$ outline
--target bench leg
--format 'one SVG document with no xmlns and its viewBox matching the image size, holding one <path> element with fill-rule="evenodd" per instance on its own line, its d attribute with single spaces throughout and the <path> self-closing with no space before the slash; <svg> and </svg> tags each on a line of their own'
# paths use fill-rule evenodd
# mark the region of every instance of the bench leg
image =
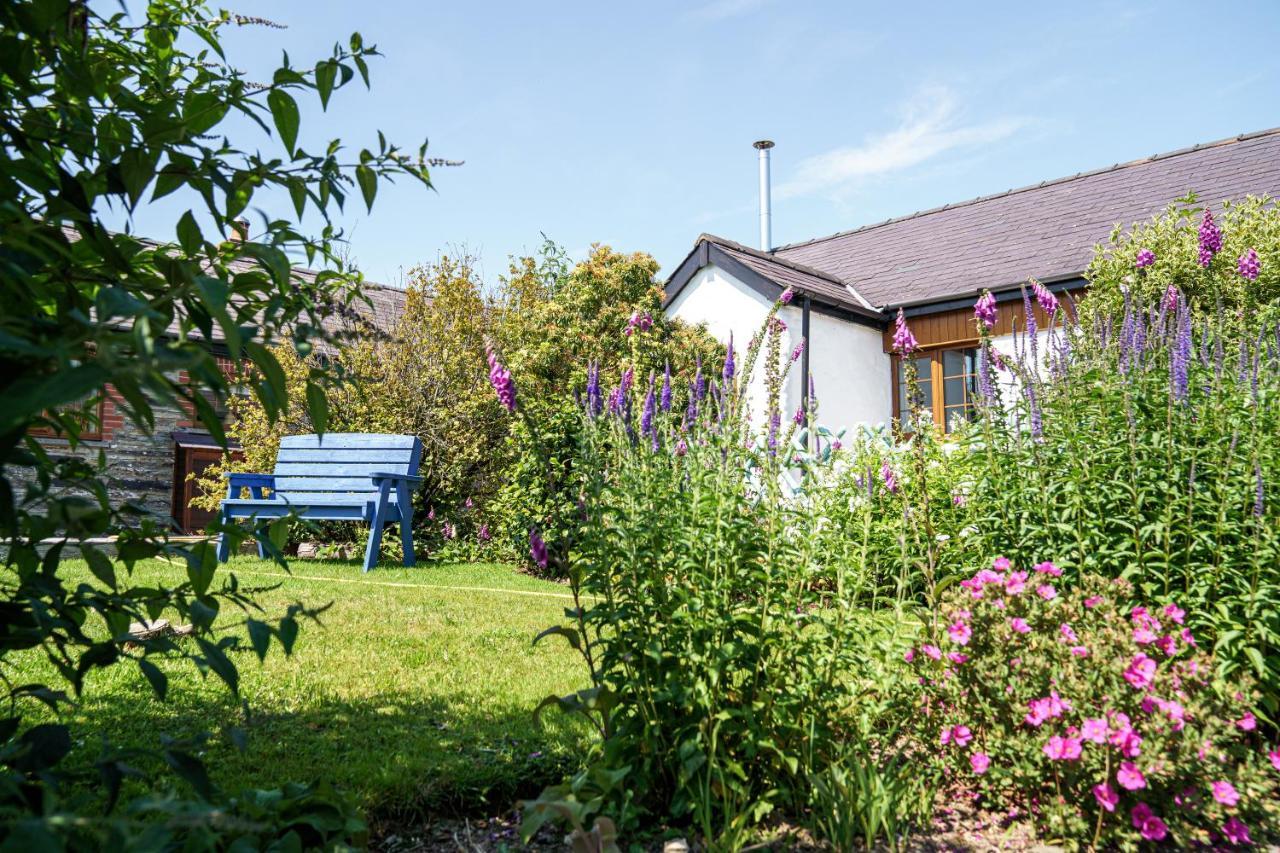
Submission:
<svg viewBox="0 0 1280 853">
<path fill-rule="evenodd" d="M 376 516 L 370 528 L 362 570 L 367 573 L 376 565 L 379 557 L 380 547 L 384 524 L 380 518 Z"/>
<path fill-rule="evenodd" d="M 257 537 L 257 554 L 260 559 L 266 559 L 268 555 L 261 537 L 262 537 L 264 525 L 260 524 L 255 524 L 255 534 Z"/>
<path fill-rule="evenodd" d="M 224 563 L 228 561 L 230 544 L 226 533 L 219 533 L 216 551 L 217 562 Z M 223 508 L 220 513 L 220 520 L 224 525 L 230 523 L 231 517 L 228 509 Z"/>
<path fill-rule="evenodd" d="M 387 513 L 387 506 L 389 502 L 390 481 L 382 481 L 379 499 L 374 511 L 369 534 L 363 566 L 363 571 L 368 572 L 377 564 L 380 553 L 380 546 Z"/>
<path fill-rule="evenodd" d="M 397 498 L 400 515 L 399 527 L 402 544 L 403 557 L 402 562 L 404 567 L 411 567 L 415 565 L 415 557 L 412 530 L 412 524 L 413 512 L 410 492 L 407 483 L 401 482 L 397 484 Z"/>
</svg>

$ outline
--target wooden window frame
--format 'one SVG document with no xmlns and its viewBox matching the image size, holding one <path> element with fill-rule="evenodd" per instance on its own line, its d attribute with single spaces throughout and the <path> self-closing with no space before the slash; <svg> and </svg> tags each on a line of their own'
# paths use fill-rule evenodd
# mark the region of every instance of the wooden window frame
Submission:
<svg viewBox="0 0 1280 853">
<path fill-rule="evenodd" d="M 105 439 L 105 427 L 104 420 L 106 412 L 105 408 L 106 394 L 99 396 L 96 405 L 96 427 L 88 428 L 80 432 L 79 441 L 100 441 Z M 60 434 L 48 427 L 33 427 L 28 431 L 31 436 L 42 438 L 68 439 L 65 433 Z"/>
<path fill-rule="evenodd" d="M 978 348 L 979 341 L 975 339 L 970 341 L 952 342 L 916 351 L 909 357 L 913 360 L 928 358 L 930 363 L 930 399 L 926 401 L 932 415 L 935 427 L 946 434 L 945 380 L 956 376 L 946 377 L 943 364 L 946 352 Z M 910 434 L 901 428 L 902 403 L 899 378 L 899 372 L 902 356 L 895 353 L 891 355 L 890 376 L 892 391 L 892 422 L 896 430 L 905 434 Z M 961 378 L 974 375 L 966 373 Z"/>
</svg>

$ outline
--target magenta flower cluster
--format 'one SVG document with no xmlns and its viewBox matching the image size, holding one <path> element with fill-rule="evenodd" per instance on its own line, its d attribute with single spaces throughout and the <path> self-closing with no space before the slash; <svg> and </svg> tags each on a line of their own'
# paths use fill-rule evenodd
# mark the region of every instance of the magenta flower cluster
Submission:
<svg viewBox="0 0 1280 853">
<path fill-rule="evenodd" d="M 1258 278 L 1260 271 L 1260 260 L 1257 252 L 1254 248 L 1250 248 L 1238 259 L 1237 268 L 1239 275 L 1248 280 L 1253 281 Z"/>
<path fill-rule="evenodd" d="M 500 363 L 494 350 L 490 346 L 487 350 L 487 359 L 489 366 L 489 380 L 496 393 L 501 404 L 511 413 L 516 412 L 516 394 L 514 382 L 510 371 Z"/>
<path fill-rule="evenodd" d="M 644 332 L 649 330 L 653 324 L 653 317 L 647 312 L 640 312 L 638 311 L 631 314 L 624 332 L 625 336 L 630 336 L 636 332 Z"/>
<path fill-rule="evenodd" d="M 922 685 L 921 743 L 943 746 L 936 758 L 959 785 L 969 785 L 986 797 L 1014 800 L 985 804 L 987 808 L 1012 806 L 1062 827 L 1063 821 L 1078 820 L 1081 834 L 1100 832 L 1103 846 L 1118 846 L 1128 840 L 1210 846 L 1247 843 L 1280 788 L 1280 773 L 1266 779 L 1247 776 L 1262 762 L 1248 738 L 1258 725 L 1242 691 L 1214 680 L 1212 662 L 1197 646 L 1184 610 L 1172 601 L 1159 607 L 1125 606 L 1133 591 L 1127 583 L 1088 576 L 1073 581 L 1074 589 L 1060 592 L 1055 585 L 1065 572 L 1050 560 L 1022 570 L 1000 557 L 949 592 L 935 640 L 923 642 L 904 653 Z M 1280 747 L 1265 753 L 1273 769 L 1280 771 Z"/>
<path fill-rule="evenodd" d="M 1142 270 L 1151 267 L 1156 262 L 1156 255 L 1152 250 L 1144 248 L 1140 250 L 1137 254 L 1135 262 L 1135 266 L 1137 270 Z"/>
<path fill-rule="evenodd" d="M 998 314 L 997 304 L 995 298 L 990 291 L 984 291 L 975 304 L 974 309 L 975 318 L 988 329 L 993 328 L 997 322 Z"/>
<path fill-rule="evenodd" d="M 903 310 L 899 309 L 895 322 L 895 328 L 892 341 L 894 351 L 902 355 L 907 355 L 915 351 L 918 347 L 917 341 L 907 324 Z"/>
<path fill-rule="evenodd" d="M 1205 269 L 1209 266 L 1214 256 L 1222 249 L 1222 232 L 1217 226 L 1211 211 L 1206 208 L 1199 229 L 1199 265 Z"/>
</svg>

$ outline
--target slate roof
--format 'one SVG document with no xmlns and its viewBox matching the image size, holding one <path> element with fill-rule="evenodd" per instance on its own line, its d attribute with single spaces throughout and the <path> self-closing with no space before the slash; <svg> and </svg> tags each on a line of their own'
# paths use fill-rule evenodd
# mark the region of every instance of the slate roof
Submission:
<svg viewBox="0 0 1280 853">
<path fill-rule="evenodd" d="M 1193 189 L 1201 201 L 1215 205 L 1249 195 L 1280 196 L 1280 127 L 1197 146 L 921 212 L 821 238 L 779 247 L 766 255 L 780 265 L 766 269 L 767 261 L 753 257 L 759 271 L 784 285 L 796 265 L 825 282 L 846 285 L 867 302 L 883 310 L 945 301 L 982 291 L 1017 287 L 1033 276 L 1046 282 L 1080 277 L 1091 259 L 1095 245 L 1106 240 L 1113 227 L 1149 219 Z M 677 272 L 668 283 L 668 301 L 682 288 Z M 732 242 L 703 235 L 704 239 L 723 245 Z"/>
<path fill-rule="evenodd" d="M 783 289 L 790 287 L 798 293 L 806 293 L 840 307 L 855 310 L 875 310 L 873 306 L 835 276 L 785 258 L 742 245 L 714 235 L 704 234 L 699 239 L 709 241 L 724 249 L 726 253 L 762 275 L 774 281 Z"/>
</svg>

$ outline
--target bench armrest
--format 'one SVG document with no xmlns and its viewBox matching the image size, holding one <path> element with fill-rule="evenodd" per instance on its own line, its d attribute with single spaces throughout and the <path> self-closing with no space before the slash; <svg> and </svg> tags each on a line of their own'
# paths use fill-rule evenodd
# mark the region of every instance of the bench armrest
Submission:
<svg viewBox="0 0 1280 853">
<path fill-rule="evenodd" d="M 274 490 L 274 474 L 229 472 L 222 475 L 228 482 L 229 488 L 270 488 Z"/>
<path fill-rule="evenodd" d="M 370 475 L 374 485 L 380 485 L 382 480 L 403 481 L 415 485 L 420 484 L 424 478 L 419 476 L 395 473 L 383 472 L 378 472 Z"/>
</svg>

